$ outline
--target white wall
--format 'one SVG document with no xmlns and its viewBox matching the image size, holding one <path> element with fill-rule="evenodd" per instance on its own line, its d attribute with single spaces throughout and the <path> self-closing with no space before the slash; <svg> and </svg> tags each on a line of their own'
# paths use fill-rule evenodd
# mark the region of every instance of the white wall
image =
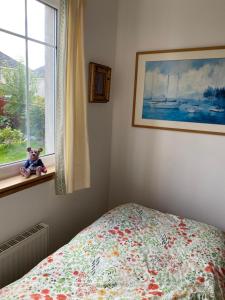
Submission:
<svg viewBox="0 0 225 300">
<path fill-rule="evenodd" d="M 41 221 L 45 222 L 50 225 L 50 251 L 52 251 L 67 241 L 83 228 L 88 225 L 103 213 L 107 207 L 109 180 L 110 148 L 111 144 L 112 103 L 107 104 L 88 104 L 88 113 L 91 159 L 91 171 L 92 185 L 91 189 L 78 192 L 69 196 L 63 197 L 55 196 L 54 187 L 54 182 L 51 181 L 0 199 L 0 242 L 4 241 L 14 235 L 27 228 Z M 103 63 L 113 66 L 114 60 L 117 8 L 117 1 L 105 0 L 87 0 L 86 3 L 85 41 L 87 62 L 92 61 Z"/>
<path fill-rule="evenodd" d="M 133 201 L 144 204 L 154 208 L 182 215 L 216 225 L 225 230 L 225 137 L 209 135 L 176 132 L 151 129 L 144 129 L 131 127 L 134 76 L 135 66 L 135 55 L 136 51 L 220 45 L 225 44 L 225 0 L 119 0 L 116 57 L 114 74 L 115 78 L 113 117 L 113 131 L 111 164 L 110 207 L 125 202 Z"/>
</svg>

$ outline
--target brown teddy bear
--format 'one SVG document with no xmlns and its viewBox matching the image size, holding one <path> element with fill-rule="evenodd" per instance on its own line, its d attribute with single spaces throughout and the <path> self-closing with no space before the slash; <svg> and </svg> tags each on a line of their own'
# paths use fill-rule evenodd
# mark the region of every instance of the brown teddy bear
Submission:
<svg viewBox="0 0 225 300">
<path fill-rule="evenodd" d="M 35 174 L 40 177 L 42 172 L 46 174 L 47 170 L 42 161 L 39 157 L 40 152 L 44 151 L 42 150 L 44 149 L 40 148 L 37 150 L 33 149 L 30 147 L 28 147 L 27 150 L 29 154 L 29 159 L 25 162 L 24 166 L 20 168 L 20 172 L 23 176 L 27 178 L 32 174 Z"/>
</svg>

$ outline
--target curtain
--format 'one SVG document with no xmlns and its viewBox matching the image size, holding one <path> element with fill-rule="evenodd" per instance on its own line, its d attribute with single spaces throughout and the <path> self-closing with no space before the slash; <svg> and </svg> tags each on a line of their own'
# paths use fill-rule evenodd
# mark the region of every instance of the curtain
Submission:
<svg viewBox="0 0 225 300">
<path fill-rule="evenodd" d="M 85 76 L 84 45 L 84 0 L 61 0 L 60 6 L 59 19 L 58 55 L 57 58 L 58 63 L 57 82 L 56 120 L 56 194 L 62 194 L 71 193 L 78 190 L 90 187 L 90 166 L 86 108 L 87 104 L 87 96 Z"/>
</svg>

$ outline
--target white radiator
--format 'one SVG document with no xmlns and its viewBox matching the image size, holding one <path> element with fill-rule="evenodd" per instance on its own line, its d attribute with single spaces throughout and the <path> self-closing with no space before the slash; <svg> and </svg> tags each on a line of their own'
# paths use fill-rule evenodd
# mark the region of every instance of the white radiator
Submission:
<svg viewBox="0 0 225 300">
<path fill-rule="evenodd" d="M 49 226 L 43 223 L 41 223 L 34 226 L 28 230 L 20 234 L 4 243 L 0 244 L 0 288 L 16 280 L 21 277 L 37 264 L 39 262 L 48 255 L 48 246 Z"/>
</svg>

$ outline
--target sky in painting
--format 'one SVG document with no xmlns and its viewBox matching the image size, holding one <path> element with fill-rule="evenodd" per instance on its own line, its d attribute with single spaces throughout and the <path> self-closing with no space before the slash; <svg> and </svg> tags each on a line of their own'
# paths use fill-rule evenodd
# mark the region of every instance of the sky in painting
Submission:
<svg viewBox="0 0 225 300">
<path fill-rule="evenodd" d="M 169 98 L 184 98 L 191 99 L 202 98 L 204 90 L 209 86 L 216 87 L 225 87 L 225 58 L 216 58 L 214 59 L 194 59 L 166 61 L 156 61 L 146 62 L 145 69 L 146 70 L 145 77 L 144 98 L 157 97 L 165 96 Z"/>
</svg>

